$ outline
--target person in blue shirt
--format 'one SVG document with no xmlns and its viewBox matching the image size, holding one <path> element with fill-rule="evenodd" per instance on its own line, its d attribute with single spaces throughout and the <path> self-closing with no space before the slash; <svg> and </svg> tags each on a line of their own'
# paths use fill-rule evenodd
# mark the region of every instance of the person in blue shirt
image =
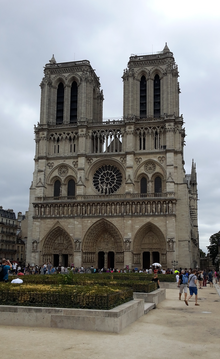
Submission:
<svg viewBox="0 0 220 359">
<path fill-rule="evenodd" d="M 2 261 L 2 266 L 4 266 L 3 269 L 3 281 L 6 282 L 8 281 L 8 273 L 9 271 L 12 267 L 12 265 L 10 261 L 5 259 L 4 257 Z"/>
</svg>

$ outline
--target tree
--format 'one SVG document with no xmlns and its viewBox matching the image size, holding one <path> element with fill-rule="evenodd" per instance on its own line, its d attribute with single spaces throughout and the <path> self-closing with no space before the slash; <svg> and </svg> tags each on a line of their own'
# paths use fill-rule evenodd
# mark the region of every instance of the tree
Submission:
<svg viewBox="0 0 220 359">
<path fill-rule="evenodd" d="M 220 231 L 217 233 L 212 235 L 209 240 L 210 244 L 211 245 L 207 246 L 208 252 L 212 261 L 213 265 L 216 264 L 216 258 L 218 254 L 218 247 L 220 244 Z"/>
<path fill-rule="evenodd" d="M 206 257 L 206 253 L 201 249 L 199 249 L 200 253 L 200 258 L 205 258 Z"/>
</svg>

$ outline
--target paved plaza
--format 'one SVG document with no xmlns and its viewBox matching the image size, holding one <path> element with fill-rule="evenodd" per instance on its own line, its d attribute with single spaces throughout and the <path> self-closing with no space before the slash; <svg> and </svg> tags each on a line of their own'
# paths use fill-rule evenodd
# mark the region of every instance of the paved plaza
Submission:
<svg viewBox="0 0 220 359">
<path fill-rule="evenodd" d="M 69 359 L 109 359 L 130 358 L 137 359 L 144 358 L 161 359 L 176 358 L 180 359 L 199 358 L 217 359 L 220 355 L 220 342 L 219 338 L 220 328 L 220 290 L 219 286 L 211 288 L 208 286 L 199 291 L 198 307 L 195 306 L 194 298 L 191 299 L 187 308 L 183 300 L 179 302 L 178 295 L 178 289 L 176 285 L 171 289 L 166 289 L 166 300 L 158 304 L 157 308 L 147 314 L 118 334 L 113 334 L 63 329 L 35 328 L 4 326 L 0 326 L 0 340 L 1 358 L 8 359 L 14 358 L 19 359 L 29 358 L 34 359 L 45 358 L 58 359 L 62 358 Z"/>
</svg>

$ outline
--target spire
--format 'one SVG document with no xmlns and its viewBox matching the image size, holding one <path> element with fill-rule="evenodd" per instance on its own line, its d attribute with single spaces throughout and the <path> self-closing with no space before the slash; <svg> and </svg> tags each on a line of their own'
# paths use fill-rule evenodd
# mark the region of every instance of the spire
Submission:
<svg viewBox="0 0 220 359">
<path fill-rule="evenodd" d="M 167 42 L 165 42 L 165 46 L 163 50 L 164 53 L 170 52 L 170 50 L 168 46 L 167 47 Z"/>
<path fill-rule="evenodd" d="M 51 60 L 49 60 L 49 61 L 51 65 L 56 64 L 56 61 L 53 53 Z"/>
<path fill-rule="evenodd" d="M 191 176 L 191 184 L 196 184 L 197 182 L 197 177 L 196 168 L 196 164 L 194 162 L 194 158 L 192 161 Z"/>
</svg>

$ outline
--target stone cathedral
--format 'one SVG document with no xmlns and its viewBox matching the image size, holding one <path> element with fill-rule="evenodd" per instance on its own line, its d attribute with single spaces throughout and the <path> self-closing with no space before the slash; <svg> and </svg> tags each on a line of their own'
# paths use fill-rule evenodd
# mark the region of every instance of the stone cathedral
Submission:
<svg viewBox="0 0 220 359">
<path fill-rule="evenodd" d="M 27 263 L 40 265 L 51 261 L 52 265 L 77 266 L 103 268 L 148 268 L 155 262 L 160 262 L 164 269 L 173 267 L 174 262 L 178 262 L 178 266 L 190 268 L 199 265 L 199 244 L 197 203 L 198 199 L 196 167 L 192 160 L 191 174 L 185 174 L 183 152 L 185 133 L 183 118 L 179 113 L 179 94 L 178 69 L 173 54 L 166 44 L 163 51 L 154 54 L 138 56 L 132 55 L 123 74 L 123 116 L 117 120 L 103 120 L 102 108 L 104 99 L 99 79 L 88 60 L 57 63 L 54 57 L 45 66 L 43 79 L 40 85 L 41 91 L 40 121 L 35 128 L 36 153 L 33 180 L 30 190 L 30 201 L 28 220 Z"/>
</svg>

